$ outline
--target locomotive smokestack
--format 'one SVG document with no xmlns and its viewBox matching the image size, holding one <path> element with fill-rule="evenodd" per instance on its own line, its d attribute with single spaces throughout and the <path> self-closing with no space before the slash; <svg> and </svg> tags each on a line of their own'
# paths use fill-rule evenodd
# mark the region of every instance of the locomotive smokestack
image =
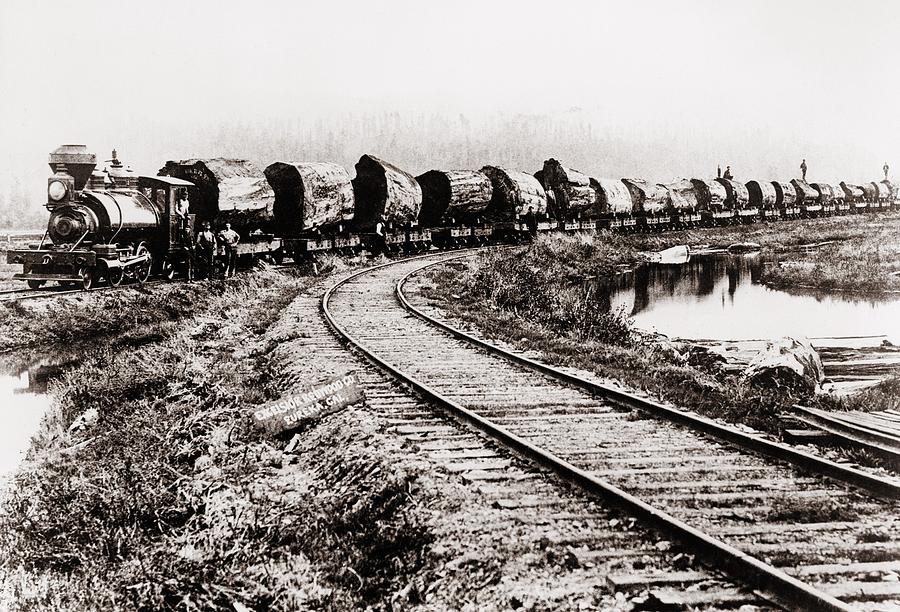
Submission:
<svg viewBox="0 0 900 612">
<path fill-rule="evenodd" d="M 49 160 L 49 166 L 54 173 L 66 173 L 74 178 L 74 188 L 78 191 L 84 189 L 85 185 L 96 165 L 96 155 L 88 152 L 85 145 L 62 145 L 50 153 Z"/>
</svg>

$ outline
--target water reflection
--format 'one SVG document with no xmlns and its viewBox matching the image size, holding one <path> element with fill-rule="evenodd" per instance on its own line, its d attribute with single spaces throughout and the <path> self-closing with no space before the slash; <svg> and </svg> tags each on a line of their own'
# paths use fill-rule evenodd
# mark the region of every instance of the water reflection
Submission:
<svg viewBox="0 0 900 612">
<path fill-rule="evenodd" d="M 4 488 L 2 483 L 18 466 L 29 446 L 31 437 L 37 430 L 43 416 L 50 407 L 53 398 L 47 394 L 49 383 L 67 369 L 78 363 L 78 358 L 57 350 L 37 356 L 18 354 L 0 355 L 0 489 Z"/>
<path fill-rule="evenodd" d="M 844 294 L 790 293 L 771 289 L 759 284 L 763 263 L 758 255 L 714 255 L 693 258 L 687 263 L 679 265 L 649 264 L 610 280 L 597 282 L 597 296 L 612 308 L 623 308 L 632 315 L 637 326 L 680 338 L 730 340 L 769 339 L 789 335 L 802 335 L 810 337 L 885 336 L 896 344 L 900 344 L 900 300 L 881 301 Z"/>
</svg>

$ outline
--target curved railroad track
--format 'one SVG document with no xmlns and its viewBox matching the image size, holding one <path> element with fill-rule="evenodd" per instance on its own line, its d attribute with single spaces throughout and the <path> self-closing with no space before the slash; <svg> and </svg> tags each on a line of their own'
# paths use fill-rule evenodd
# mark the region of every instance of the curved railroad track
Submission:
<svg viewBox="0 0 900 612">
<path fill-rule="evenodd" d="M 752 451 L 702 419 L 673 421 L 637 416 L 639 398 L 615 397 L 588 381 L 536 369 L 533 363 L 477 345 L 404 309 L 411 306 L 399 287 L 411 272 L 461 255 L 440 254 L 383 265 L 349 275 L 326 292 L 322 299 L 323 313 L 336 332 L 397 378 L 414 387 L 422 395 L 506 447 L 556 473 L 593 495 L 602 497 L 676 539 L 714 567 L 726 570 L 735 578 L 788 608 L 808 610 L 878 609 L 900 605 L 900 535 L 896 484 L 794 451 L 773 459 L 771 448 L 751 440 Z M 626 573 L 642 585 L 669 584 L 663 576 Z M 689 575 L 681 583 L 687 593 L 697 589 Z M 441 429 L 425 420 L 419 428 L 420 433 Z M 858 487 L 881 491 L 881 499 Z M 834 478 L 848 479 L 857 486 L 835 482 Z"/>
</svg>

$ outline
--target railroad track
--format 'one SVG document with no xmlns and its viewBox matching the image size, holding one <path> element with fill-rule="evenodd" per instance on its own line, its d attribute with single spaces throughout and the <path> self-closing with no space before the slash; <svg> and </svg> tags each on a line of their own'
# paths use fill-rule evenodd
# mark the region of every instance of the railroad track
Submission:
<svg viewBox="0 0 900 612">
<path fill-rule="evenodd" d="M 787 608 L 807 610 L 881 609 L 900 605 L 900 523 L 897 518 L 897 484 L 784 447 L 777 450 L 760 438 L 739 440 L 726 428 L 720 431 L 703 419 L 653 412 L 647 419 L 640 398 L 609 394 L 595 384 L 561 372 L 538 371 L 528 360 L 478 345 L 405 309 L 413 307 L 401 292 L 402 281 L 413 271 L 460 256 L 442 254 L 388 264 L 351 275 L 327 291 L 322 300 L 323 313 L 336 331 L 376 363 L 455 416 L 516 452 L 580 487 L 589 494 L 604 498 L 684 544 L 706 561 Z M 640 575 L 641 585 L 667 584 L 664 575 Z M 439 432 L 440 426 L 424 420 L 418 433 Z M 685 593 L 698 585 L 685 576 Z M 486 461 L 484 471 L 493 471 Z"/>
<path fill-rule="evenodd" d="M 556 609 L 578 609 L 574 601 L 588 599 L 591 609 L 606 609 L 623 604 L 614 595 L 639 595 L 646 587 L 640 576 L 655 576 L 654 597 L 704 610 L 726 601 L 732 607 L 748 604 L 763 612 L 773 605 L 720 572 L 697 566 L 691 558 L 664 536 L 637 526 L 634 520 L 559 481 L 545 469 L 517 457 L 489 438 L 444 414 L 441 407 L 418 396 L 362 356 L 351 353 L 326 325 L 320 309 L 320 295 L 328 286 L 324 281 L 319 288 L 299 297 L 287 307 L 281 322 L 268 332 L 275 345 L 273 357 L 283 374 L 278 382 L 284 389 L 299 386 L 322 374 L 319 366 L 297 355 L 314 355 L 328 363 L 331 372 L 357 371 L 376 429 L 397 438 L 396 453 L 405 453 L 451 483 L 457 493 L 446 503 L 456 520 L 449 551 L 442 553 L 438 568 L 448 581 L 460 579 L 457 568 L 468 563 L 497 566 L 503 578 L 475 589 L 485 602 L 508 601 L 513 594 L 525 601 L 537 589 L 559 598 L 542 602 Z M 494 558 L 482 550 L 469 550 L 470 542 L 500 542 Z M 301 336 L 293 332 L 294 321 L 314 321 L 322 318 L 322 326 L 306 325 Z M 678 587 L 687 580 L 695 584 L 701 582 L 705 588 L 683 594 Z M 472 601 L 473 607 L 493 606 L 481 601 Z"/>
<path fill-rule="evenodd" d="M 0 303 L 6 303 L 19 302 L 28 300 L 48 298 L 74 294 L 87 294 L 108 291 L 152 286 L 166 281 L 156 280 L 142 283 L 125 284 L 114 287 L 110 286 L 104 286 L 92 288 L 88 290 L 77 288 L 52 287 L 36 289 L 17 289 L 0 291 Z"/>
</svg>

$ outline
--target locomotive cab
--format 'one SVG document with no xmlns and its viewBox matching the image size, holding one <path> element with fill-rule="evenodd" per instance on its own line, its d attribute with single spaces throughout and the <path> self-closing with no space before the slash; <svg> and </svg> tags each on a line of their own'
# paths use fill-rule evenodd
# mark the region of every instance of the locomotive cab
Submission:
<svg viewBox="0 0 900 612">
<path fill-rule="evenodd" d="M 168 176 L 139 176 L 138 181 L 139 190 L 153 205 L 159 213 L 164 231 L 160 232 L 157 249 L 162 256 L 162 271 L 164 276 L 171 279 L 179 269 L 187 276 L 191 260 L 190 256 L 195 232 L 196 214 L 179 215 L 176 209 L 177 203 L 183 194 L 187 194 L 190 201 L 197 197 L 194 184 L 188 181 Z"/>
</svg>

